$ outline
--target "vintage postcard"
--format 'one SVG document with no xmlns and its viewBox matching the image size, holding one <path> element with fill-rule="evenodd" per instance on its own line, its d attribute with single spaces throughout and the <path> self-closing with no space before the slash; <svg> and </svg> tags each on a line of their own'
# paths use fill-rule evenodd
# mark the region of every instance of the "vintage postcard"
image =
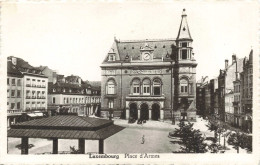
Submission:
<svg viewBox="0 0 260 165">
<path fill-rule="evenodd" d="M 1 86 L 0 163 L 7 164 L 151 164 L 259 164 L 259 108 L 258 104 L 259 52 L 259 1 L 140 1 L 43 1 L 1 1 L 1 57 L 0 64 Z"/>
</svg>

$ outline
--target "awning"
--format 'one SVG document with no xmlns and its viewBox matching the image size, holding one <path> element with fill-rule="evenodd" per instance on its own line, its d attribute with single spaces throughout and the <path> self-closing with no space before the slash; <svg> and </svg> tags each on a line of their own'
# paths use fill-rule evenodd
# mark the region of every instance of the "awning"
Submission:
<svg viewBox="0 0 260 165">
<path fill-rule="evenodd" d="M 27 115 L 31 117 L 43 117 L 43 113 L 39 112 L 35 113 L 28 113 Z"/>
</svg>

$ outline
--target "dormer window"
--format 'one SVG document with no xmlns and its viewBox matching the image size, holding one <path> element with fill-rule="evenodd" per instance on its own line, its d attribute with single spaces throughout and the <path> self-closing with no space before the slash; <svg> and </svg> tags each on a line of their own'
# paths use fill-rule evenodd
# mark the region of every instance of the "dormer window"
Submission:
<svg viewBox="0 0 260 165">
<path fill-rule="evenodd" d="M 115 55 L 114 54 L 110 54 L 108 57 L 108 61 L 115 61 Z"/>
<path fill-rule="evenodd" d="M 181 47 L 187 47 L 188 45 L 188 43 L 186 42 L 182 42 L 181 45 Z"/>
<path fill-rule="evenodd" d="M 56 89 L 54 87 L 53 92 L 56 92 Z"/>
</svg>

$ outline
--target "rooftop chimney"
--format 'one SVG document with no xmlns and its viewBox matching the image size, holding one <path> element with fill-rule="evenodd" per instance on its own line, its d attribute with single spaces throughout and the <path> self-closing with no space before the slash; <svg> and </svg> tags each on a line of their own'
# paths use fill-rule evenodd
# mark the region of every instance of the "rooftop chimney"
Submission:
<svg viewBox="0 0 260 165">
<path fill-rule="evenodd" d="M 233 65 L 236 61 L 236 55 L 234 53 L 232 56 L 232 63 Z"/>
<path fill-rule="evenodd" d="M 225 69 L 227 69 L 228 65 L 228 60 L 226 58 L 225 63 Z"/>
</svg>

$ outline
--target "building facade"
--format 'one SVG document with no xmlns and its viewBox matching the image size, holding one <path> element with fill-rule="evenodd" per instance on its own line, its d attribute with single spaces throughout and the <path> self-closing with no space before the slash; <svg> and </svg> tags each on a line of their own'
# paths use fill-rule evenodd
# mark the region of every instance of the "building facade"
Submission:
<svg viewBox="0 0 260 165">
<path fill-rule="evenodd" d="M 241 104 L 242 112 L 240 116 L 241 116 L 242 124 L 242 129 L 248 132 L 252 132 L 252 112 L 253 108 L 252 104 L 253 94 L 253 50 L 251 50 L 249 56 L 249 58 L 244 58 L 243 61 L 243 70 L 240 74 L 241 78 Z"/>
<path fill-rule="evenodd" d="M 8 126 L 14 122 L 25 120 L 21 118 L 23 112 L 30 117 L 42 117 L 43 113 L 47 112 L 47 87 L 48 79 L 42 73 L 38 68 L 32 66 L 27 62 L 20 58 L 11 56 L 7 58 L 7 94 L 8 100 L 7 104 L 8 110 L 7 109 L 8 115 Z"/>
<path fill-rule="evenodd" d="M 8 127 L 12 124 L 16 123 L 16 119 L 21 116 L 21 114 L 23 110 L 23 97 L 22 99 L 23 93 L 23 76 L 16 67 L 13 66 L 13 63 L 11 58 L 9 58 L 7 62 L 7 116 L 8 114 L 7 121 L 7 127 Z"/>
<path fill-rule="evenodd" d="M 115 40 L 111 48 L 101 66 L 102 71 L 101 98 L 101 112 L 103 117 L 107 117 L 111 115 L 115 117 L 139 119 L 145 120 L 182 119 L 195 120 L 196 113 L 195 108 L 196 84 L 196 68 L 197 64 L 194 58 L 192 43 L 193 39 L 192 40 L 187 22 L 187 16 L 184 9 L 182 16 L 181 25 L 176 39 L 143 40 L 123 41 Z"/>
<path fill-rule="evenodd" d="M 75 114 L 81 116 L 88 116 L 95 115 L 100 116 L 100 87 L 91 86 L 89 83 L 82 81 L 82 80 L 79 76 L 75 76 L 73 75 L 65 77 L 62 75 L 57 75 L 57 77 L 53 79 L 55 83 L 53 85 L 53 82 L 49 83 L 48 98 L 48 108 L 52 110 L 56 113 L 63 114 Z"/>
</svg>

